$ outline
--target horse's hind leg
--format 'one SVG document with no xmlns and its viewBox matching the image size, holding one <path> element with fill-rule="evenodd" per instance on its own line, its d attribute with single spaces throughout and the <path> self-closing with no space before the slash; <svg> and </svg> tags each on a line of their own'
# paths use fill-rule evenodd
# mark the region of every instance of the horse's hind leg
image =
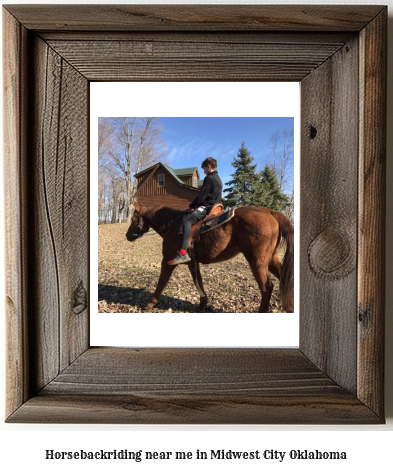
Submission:
<svg viewBox="0 0 393 474">
<path fill-rule="evenodd" d="M 268 275 L 268 264 L 262 260 L 258 259 L 254 257 L 246 257 L 249 264 L 251 268 L 253 274 L 258 284 L 261 294 L 261 303 L 258 312 L 261 313 L 267 313 L 269 309 L 270 300 L 273 289 L 273 284 Z"/>
<path fill-rule="evenodd" d="M 158 283 L 155 291 L 152 297 L 148 303 L 145 308 L 148 309 L 152 309 L 157 303 L 159 298 L 166 286 L 176 266 L 171 266 L 166 263 L 167 259 L 163 258 L 161 265 L 161 271 Z"/>
<path fill-rule="evenodd" d="M 207 306 L 208 300 L 206 293 L 204 289 L 200 267 L 199 263 L 192 260 L 188 265 L 190 271 L 195 285 L 197 289 L 200 296 L 200 304 L 199 308 L 201 312 L 205 311 Z"/>
<path fill-rule="evenodd" d="M 282 267 L 282 264 L 279 258 L 277 247 L 273 254 L 269 263 L 269 272 L 271 272 L 276 278 L 280 279 Z"/>
</svg>

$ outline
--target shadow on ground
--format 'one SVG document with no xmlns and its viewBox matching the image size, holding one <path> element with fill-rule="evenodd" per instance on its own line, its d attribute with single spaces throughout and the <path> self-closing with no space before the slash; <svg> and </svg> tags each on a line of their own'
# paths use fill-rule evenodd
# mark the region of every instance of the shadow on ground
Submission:
<svg viewBox="0 0 393 474">
<path fill-rule="evenodd" d="M 183 299 L 162 295 L 159 300 L 156 306 L 153 310 L 146 310 L 144 309 L 149 300 L 151 299 L 152 293 L 143 288 L 121 287 L 117 286 L 98 284 L 98 299 L 100 303 L 104 301 L 108 305 L 120 305 L 122 308 L 122 312 L 178 312 L 196 313 L 200 312 L 199 306 Z M 204 312 L 208 312 L 222 313 L 223 309 L 215 308 L 208 306 Z M 99 312 L 108 312 L 104 310 Z M 127 306 L 129 307 L 127 311 Z"/>
</svg>

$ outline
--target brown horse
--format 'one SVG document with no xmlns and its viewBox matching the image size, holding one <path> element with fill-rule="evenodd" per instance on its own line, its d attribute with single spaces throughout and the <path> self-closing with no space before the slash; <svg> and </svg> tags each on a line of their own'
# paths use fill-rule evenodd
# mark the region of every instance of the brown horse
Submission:
<svg viewBox="0 0 393 474">
<path fill-rule="evenodd" d="M 197 261 L 193 259 L 187 264 L 200 295 L 200 311 L 205 311 L 208 299 L 205 292 L 199 267 L 199 262 L 203 264 L 218 263 L 232 258 L 241 252 L 248 262 L 259 287 L 262 296 L 259 312 L 268 313 L 273 284 L 268 274 L 269 271 L 279 279 L 282 305 L 285 312 L 293 312 L 294 306 L 293 268 L 294 256 L 294 232 L 292 223 L 280 212 L 264 208 L 252 207 L 241 207 L 236 209 L 235 214 L 232 219 L 220 226 L 202 234 L 199 241 L 195 243 L 195 250 L 197 257 Z M 133 242 L 152 228 L 163 237 L 163 256 L 159 280 L 155 291 L 145 309 L 151 309 L 156 305 L 176 266 L 169 266 L 166 262 L 173 258 L 181 244 L 182 236 L 178 234 L 181 215 L 181 211 L 162 206 L 148 207 L 142 207 L 137 204 L 126 236 L 129 241 Z M 278 256 L 278 250 L 283 239 L 286 245 L 286 250 L 282 263 Z"/>
</svg>

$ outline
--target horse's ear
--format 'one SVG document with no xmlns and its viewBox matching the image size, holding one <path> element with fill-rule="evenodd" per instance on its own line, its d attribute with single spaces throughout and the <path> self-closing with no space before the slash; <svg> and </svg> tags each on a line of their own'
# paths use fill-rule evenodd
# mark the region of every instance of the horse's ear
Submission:
<svg viewBox="0 0 393 474">
<path fill-rule="evenodd" d="M 138 203 L 136 204 L 135 205 L 135 211 L 139 213 L 141 211 L 141 207 Z"/>
</svg>

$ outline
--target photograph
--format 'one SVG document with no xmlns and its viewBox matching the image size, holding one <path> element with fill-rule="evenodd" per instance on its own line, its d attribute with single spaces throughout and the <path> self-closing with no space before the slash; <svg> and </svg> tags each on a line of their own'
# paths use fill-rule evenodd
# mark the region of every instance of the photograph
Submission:
<svg viewBox="0 0 393 474">
<path fill-rule="evenodd" d="M 175 312 L 294 313 L 294 117 L 99 117 L 98 122 L 98 311 L 104 313 Z"/>
<path fill-rule="evenodd" d="M 90 143 L 98 143 L 90 152 L 90 197 L 91 215 L 97 216 L 98 221 L 90 220 L 90 335 L 92 344 L 99 346 L 130 347 L 298 347 L 299 341 L 299 253 L 298 249 L 299 157 L 300 92 L 298 83 L 190 82 L 158 82 L 123 83 L 91 83 L 90 98 Z"/>
</svg>

